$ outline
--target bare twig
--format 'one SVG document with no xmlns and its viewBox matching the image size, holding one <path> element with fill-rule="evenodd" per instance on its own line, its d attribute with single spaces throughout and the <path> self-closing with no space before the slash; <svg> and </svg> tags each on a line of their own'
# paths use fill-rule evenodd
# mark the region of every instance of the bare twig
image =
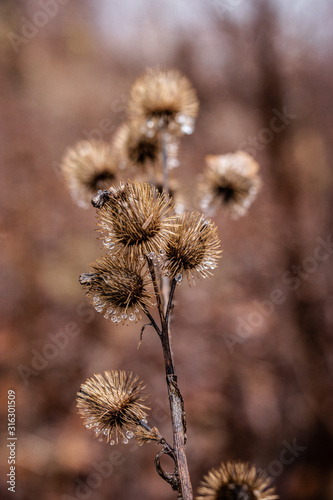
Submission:
<svg viewBox="0 0 333 500">
<path fill-rule="evenodd" d="M 147 309 L 143 309 L 144 312 L 147 316 L 151 323 L 151 324 L 154 328 L 159 336 L 161 336 L 161 331 L 154 319 Z"/>
<path fill-rule="evenodd" d="M 141 345 L 143 337 L 143 333 L 146 327 L 149 326 L 153 326 L 153 324 L 151 323 L 147 323 L 146 325 L 145 323 L 141 329 L 139 340 L 139 343 L 137 349 L 139 349 Z"/>
<path fill-rule="evenodd" d="M 172 282 L 170 291 L 169 295 L 169 299 L 168 301 L 166 310 L 165 315 L 165 319 L 168 326 L 169 324 L 170 314 L 172 306 L 173 298 L 175 290 L 177 284 L 177 280 L 175 278 Z"/>
<path fill-rule="evenodd" d="M 176 491 L 180 491 L 180 487 L 179 478 L 177 471 L 177 467 L 176 458 L 173 452 L 169 452 L 167 448 L 163 446 L 163 449 L 156 455 L 155 462 L 155 467 L 157 471 L 161 478 L 162 478 L 171 485 L 172 489 Z M 175 470 L 173 474 L 166 472 L 161 466 L 160 461 L 160 457 L 164 454 L 171 456 L 175 463 Z"/>
<path fill-rule="evenodd" d="M 146 258 L 148 267 L 152 281 L 155 295 L 157 304 L 157 306 L 160 318 L 162 327 L 163 328 L 164 317 L 163 313 L 161 297 L 158 286 L 157 281 L 154 265 L 151 258 L 147 255 L 146 254 Z"/>
</svg>

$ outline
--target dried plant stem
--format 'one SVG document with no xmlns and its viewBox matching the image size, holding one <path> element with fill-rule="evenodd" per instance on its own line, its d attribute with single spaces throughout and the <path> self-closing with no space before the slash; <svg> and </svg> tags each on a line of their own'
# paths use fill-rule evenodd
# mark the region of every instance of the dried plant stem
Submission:
<svg viewBox="0 0 333 500">
<path fill-rule="evenodd" d="M 173 433 L 173 447 L 176 458 L 181 493 L 183 500 L 192 500 L 193 497 L 186 456 L 185 452 L 186 434 L 186 430 L 184 406 L 183 400 L 177 384 L 177 376 L 175 375 L 171 348 L 169 340 L 168 328 L 162 331 L 161 339 L 164 357 L 166 374 L 166 378 L 168 390 L 171 414 Z"/>
<path fill-rule="evenodd" d="M 185 500 L 192 500 L 193 496 L 185 451 L 186 437 L 185 413 L 183 399 L 178 387 L 176 374 L 174 368 L 172 351 L 171 346 L 170 315 L 174 293 L 177 282 L 173 280 L 170 287 L 170 282 L 168 278 L 161 276 L 160 281 L 160 292 L 157 282 L 156 274 L 152 260 L 147 255 L 147 262 L 153 285 L 159 314 L 161 322 L 161 329 L 158 328 L 155 322 L 149 314 L 148 316 L 152 324 L 160 337 L 163 351 L 171 415 L 173 434 L 173 450 L 175 457 L 177 470 L 179 481 L 179 494 L 178 498 Z M 162 129 L 162 148 L 163 170 L 163 188 L 166 194 L 169 194 L 168 163 L 167 140 L 166 131 Z M 167 478 L 163 478 L 169 482 Z"/>
<path fill-rule="evenodd" d="M 160 294 L 157 282 L 156 272 L 155 271 L 154 264 L 150 257 L 146 256 L 148 266 L 152 281 L 155 295 L 156 301 L 157 306 L 162 326 L 164 322 L 164 318 L 162 305 L 161 294 Z"/>
<path fill-rule="evenodd" d="M 162 130 L 162 151 L 163 173 L 163 188 L 165 193 L 169 196 L 169 173 L 168 160 L 167 143 L 166 134 L 167 134 L 166 130 Z M 161 276 L 161 291 L 164 314 L 166 312 L 167 303 L 170 290 L 168 277 Z"/>
<path fill-rule="evenodd" d="M 155 271 L 153 263 L 148 256 L 147 261 L 155 292 L 161 321 L 161 329 L 158 328 L 155 321 L 152 321 L 151 315 L 146 313 L 160 338 L 163 352 L 171 415 L 173 434 L 173 450 L 175 457 L 177 470 L 179 481 L 179 492 L 181 496 L 177 497 L 186 500 L 193 500 L 192 488 L 189 474 L 185 450 L 186 438 L 186 427 L 184 406 L 183 399 L 178 387 L 176 374 L 175 374 L 172 351 L 170 341 L 170 332 L 169 328 L 170 320 L 170 315 L 174 293 L 177 283 L 175 279 L 172 282 L 166 308 L 165 315 L 162 309 L 162 304 L 159 295 Z"/>
</svg>

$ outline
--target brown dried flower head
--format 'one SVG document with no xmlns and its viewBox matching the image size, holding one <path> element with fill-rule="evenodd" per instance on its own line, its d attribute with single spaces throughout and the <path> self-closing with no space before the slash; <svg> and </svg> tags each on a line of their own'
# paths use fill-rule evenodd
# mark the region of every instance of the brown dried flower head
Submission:
<svg viewBox="0 0 333 500">
<path fill-rule="evenodd" d="M 115 182 L 118 169 L 111 146 L 103 141 L 92 140 L 92 141 L 85 140 L 77 143 L 75 146 L 68 149 L 62 161 L 62 171 L 64 179 L 70 190 L 73 198 L 78 205 L 85 208 L 89 207 L 92 196 L 100 189 L 107 189 Z"/>
<path fill-rule="evenodd" d="M 115 323 L 124 323 L 128 321 L 136 322 L 140 317 L 140 310 L 145 310 L 152 306 L 152 295 L 148 288 L 150 281 L 148 272 L 143 269 L 144 263 L 139 262 L 138 260 L 132 261 L 122 256 L 117 256 L 108 255 L 98 260 L 91 266 L 95 272 L 82 274 L 79 279 L 82 286 L 87 290 L 87 294 L 95 308 L 99 312 L 103 313 L 104 317 Z"/>
<path fill-rule="evenodd" d="M 271 480 L 263 473 L 254 467 L 242 462 L 227 462 L 221 464 L 218 469 L 212 469 L 204 478 L 201 485 L 198 490 L 198 495 L 195 500 L 274 500 L 278 498 L 273 487 L 270 487 Z"/>
<path fill-rule="evenodd" d="M 130 167 L 138 167 L 144 171 L 152 166 L 156 164 L 160 165 L 162 161 L 162 146 L 161 137 L 159 132 L 148 127 L 146 123 L 133 120 L 122 124 L 116 133 L 113 142 L 113 146 L 121 168 Z"/>
<path fill-rule="evenodd" d="M 160 443 L 163 439 L 159 431 L 156 427 L 151 428 L 144 424 L 144 421 L 143 424 L 137 427 L 135 431 L 135 437 L 138 442 L 140 445 L 154 441 Z"/>
<path fill-rule="evenodd" d="M 241 151 L 235 153 L 223 155 L 208 155 L 206 158 L 207 167 L 203 174 L 198 187 L 201 200 L 201 207 L 204 212 L 212 213 L 221 206 L 228 209 L 233 218 L 245 215 L 256 196 L 261 185 L 260 177 L 257 174 L 259 168 L 258 164 L 248 153 Z"/>
<path fill-rule="evenodd" d="M 140 425 L 140 421 L 146 421 L 147 416 L 145 410 L 149 409 L 143 403 L 147 398 L 143 391 L 146 388 L 137 376 L 133 377 L 132 373 L 128 373 L 116 370 L 116 371 L 105 371 L 104 376 L 101 374 L 95 374 L 92 378 L 88 379 L 81 385 L 80 390 L 77 394 L 77 405 L 79 413 L 82 416 L 85 427 L 94 431 L 95 435 L 101 441 L 104 439 L 112 445 L 118 443 L 119 438 L 125 443 L 135 435 L 136 430 Z"/>
<path fill-rule="evenodd" d="M 98 224 L 101 232 L 104 245 L 115 253 L 123 250 L 134 259 L 139 256 L 154 254 L 158 255 L 165 245 L 172 231 L 174 219 L 171 214 L 173 207 L 168 196 L 163 193 L 159 193 L 155 187 L 147 183 L 129 182 L 116 189 L 111 189 L 108 197 L 106 197 L 98 213 Z"/>
<path fill-rule="evenodd" d="M 149 127 L 154 128 L 167 128 L 170 133 L 179 135 L 192 133 L 194 128 L 194 122 L 198 112 L 199 105 L 196 93 L 188 79 L 176 70 L 170 70 L 148 69 L 145 74 L 138 78 L 134 83 L 131 90 L 128 108 L 130 117 L 137 118 L 146 121 Z"/>
<path fill-rule="evenodd" d="M 211 220 L 206 220 L 204 216 L 198 213 L 193 212 L 191 213 L 186 213 L 177 216 L 174 227 L 174 234 L 169 239 L 165 251 L 164 273 L 172 279 L 176 279 L 179 283 L 185 275 L 188 281 L 196 276 L 203 279 L 212 275 L 211 270 L 216 268 L 218 259 L 221 255 L 220 242 L 216 226 Z"/>
</svg>

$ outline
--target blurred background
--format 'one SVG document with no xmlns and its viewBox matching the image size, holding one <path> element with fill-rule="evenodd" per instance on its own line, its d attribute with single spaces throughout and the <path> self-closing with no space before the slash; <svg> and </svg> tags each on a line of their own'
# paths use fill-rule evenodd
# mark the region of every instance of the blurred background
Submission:
<svg viewBox="0 0 333 500">
<path fill-rule="evenodd" d="M 158 449 L 153 443 L 139 448 L 133 442 L 113 448 L 97 441 L 82 425 L 74 405 L 79 384 L 94 373 L 117 368 L 135 372 L 146 382 L 150 396 L 150 422 L 171 440 L 162 355 L 158 339 L 148 328 L 137 351 L 141 324 L 114 327 L 91 308 L 77 279 L 102 252 L 100 242 L 96 238 L 94 209 L 79 209 L 62 183 L 59 168 L 65 148 L 81 139 L 98 138 L 109 141 L 126 116 L 126 104 L 131 84 L 148 66 L 175 67 L 188 76 L 198 93 L 201 105 L 194 134 L 182 139 L 178 172 L 190 209 L 196 206 L 195 180 L 203 169 L 205 154 L 223 154 L 244 148 L 260 162 L 263 187 L 247 216 L 235 221 L 220 213 L 214 218 L 222 240 L 223 258 L 213 277 L 190 288 L 184 283 L 177 289 L 173 336 L 176 369 L 187 412 L 189 468 L 195 491 L 206 470 L 229 458 L 249 461 L 270 474 L 282 500 L 328 500 L 333 498 L 333 398 L 332 394 L 333 256 L 332 222 L 333 214 L 333 100 L 332 95 L 333 5 L 329 0 L 288 2 L 281 0 L 99 0 L 1 0 L 0 90 L 1 322 L 1 499 L 14 498 L 7 488 L 7 390 L 16 390 L 16 500 L 131 499 L 164 500 L 176 498 L 170 487 L 157 476 L 152 462 Z"/>
</svg>

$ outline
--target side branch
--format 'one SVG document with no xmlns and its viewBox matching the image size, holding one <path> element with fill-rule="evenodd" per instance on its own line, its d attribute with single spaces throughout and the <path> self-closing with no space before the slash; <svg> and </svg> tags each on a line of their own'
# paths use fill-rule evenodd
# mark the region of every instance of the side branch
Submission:
<svg viewBox="0 0 333 500">
<path fill-rule="evenodd" d="M 173 452 L 168 451 L 168 449 L 164 447 L 163 448 L 156 456 L 155 459 L 155 467 L 157 472 L 160 476 L 163 479 L 171 485 L 172 489 L 176 491 L 180 491 L 180 487 L 179 478 L 177 470 L 177 465 L 176 458 Z M 174 460 L 175 464 L 174 473 L 172 474 L 165 471 L 161 466 L 160 462 L 160 458 L 163 454 L 167 454 L 168 455 Z"/>
<path fill-rule="evenodd" d="M 167 305 L 165 317 L 165 320 L 168 326 L 169 323 L 169 318 L 172 306 L 173 298 L 175 290 L 177 284 L 177 280 L 175 279 L 173 279 L 171 286 L 168 303 Z"/>
<path fill-rule="evenodd" d="M 152 326 L 153 326 L 159 336 L 161 337 L 162 333 L 160 329 L 152 316 L 147 309 L 143 309 L 144 312 L 150 321 Z"/>
<path fill-rule="evenodd" d="M 148 267 L 152 281 L 158 310 L 161 322 L 162 327 L 163 329 L 164 321 L 165 321 L 163 313 L 161 298 L 157 282 L 155 269 L 152 261 L 148 255 L 146 255 L 146 259 L 147 261 Z"/>
</svg>

